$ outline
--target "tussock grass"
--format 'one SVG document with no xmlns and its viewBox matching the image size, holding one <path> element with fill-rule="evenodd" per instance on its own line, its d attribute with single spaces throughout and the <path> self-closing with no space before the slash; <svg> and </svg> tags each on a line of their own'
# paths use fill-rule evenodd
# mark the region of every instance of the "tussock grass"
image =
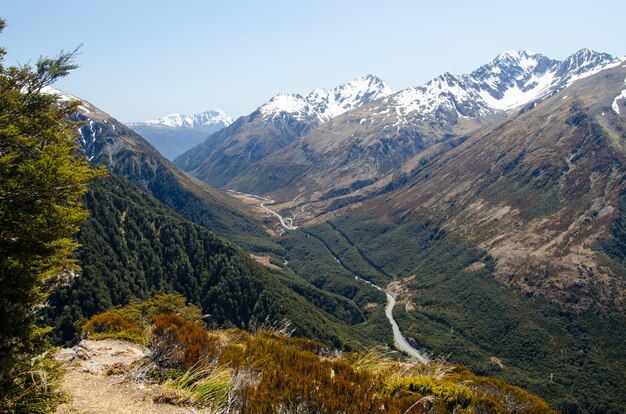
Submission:
<svg viewBox="0 0 626 414">
<path fill-rule="evenodd" d="M 0 381 L 0 412 L 4 414 L 21 414 L 25 413 L 38 414 L 46 414 L 54 411 L 55 407 L 65 400 L 64 395 L 58 391 L 56 385 L 59 375 L 58 366 L 46 352 L 28 361 L 19 362 L 15 366 L 10 380 Z"/>
<path fill-rule="evenodd" d="M 199 365 L 190 369 L 177 378 L 168 380 L 162 385 L 165 387 L 175 388 L 184 392 L 189 396 L 190 403 L 195 405 L 217 409 L 223 408 L 229 402 L 229 395 L 233 387 L 233 379 L 232 370 L 223 366 L 214 367 L 205 365 Z"/>
</svg>

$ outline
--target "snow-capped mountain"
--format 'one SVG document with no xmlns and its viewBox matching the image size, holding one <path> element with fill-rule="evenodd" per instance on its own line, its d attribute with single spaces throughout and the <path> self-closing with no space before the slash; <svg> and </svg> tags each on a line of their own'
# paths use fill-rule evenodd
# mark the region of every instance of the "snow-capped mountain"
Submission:
<svg viewBox="0 0 626 414">
<path fill-rule="evenodd" d="M 624 58 L 613 58 L 610 54 L 596 52 L 584 48 L 563 61 L 553 60 L 542 55 L 526 50 L 502 52 L 492 61 L 469 74 L 457 75 L 446 73 L 421 86 L 406 89 L 386 99 L 386 103 L 392 106 L 398 115 L 413 117 L 429 117 L 436 113 L 466 117 L 484 116 L 500 111 L 509 111 L 523 106 L 535 100 L 549 96 L 577 80 L 595 73 L 601 70 L 616 66 L 622 62 Z"/>
<path fill-rule="evenodd" d="M 188 115 L 176 113 L 169 114 L 155 120 L 150 120 L 143 122 L 139 122 L 128 124 L 132 127 L 139 124 L 157 125 L 178 128 L 199 128 L 214 127 L 214 126 L 222 128 L 228 126 L 233 122 L 233 118 L 220 109 L 214 109 L 192 115 Z"/>
<path fill-rule="evenodd" d="M 608 54 L 582 49 L 561 62 L 527 50 L 503 52 L 490 62 L 468 74 L 458 75 L 445 73 L 421 86 L 412 87 L 346 112 L 329 122 L 321 124 L 280 150 L 253 165 L 229 183 L 230 187 L 240 190 L 272 193 L 278 199 L 296 198 L 303 194 L 326 198 L 336 194 L 349 193 L 397 169 L 402 169 L 398 177 L 459 144 L 473 131 L 499 120 L 517 108 L 527 110 L 537 103 L 575 84 L 576 80 L 619 65 L 623 58 L 614 58 Z"/>
<path fill-rule="evenodd" d="M 150 120 L 143 122 L 137 122 L 126 124 L 132 129 L 144 137 L 162 153 L 168 159 L 172 160 L 177 156 L 196 145 L 202 142 L 210 135 L 215 132 L 232 124 L 234 119 L 219 109 L 214 109 L 192 115 L 188 115 L 176 113 L 170 114 L 155 120 Z"/>
<path fill-rule="evenodd" d="M 280 94 L 273 97 L 270 101 L 258 108 L 266 117 L 272 118 L 282 113 L 289 114 L 297 119 L 316 119 L 320 124 L 349 110 L 357 108 L 372 101 L 389 96 L 394 92 L 382 79 L 372 75 L 363 75 L 350 82 L 338 86 L 331 90 L 323 89 L 315 89 L 306 96 L 295 94 Z"/>
<path fill-rule="evenodd" d="M 204 142 L 176 158 L 174 164 L 187 171 L 193 171 L 196 176 L 214 186 L 223 186 L 231 179 L 253 163 L 283 148 L 299 137 L 339 115 L 390 95 L 393 91 L 379 77 L 365 74 L 350 82 L 338 86 L 331 90 L 317 89 L 305 96 L 297 94 L 278 94 L 251 114 L 240 118 L 228 127 L 214 134 Z"/>
</svg>

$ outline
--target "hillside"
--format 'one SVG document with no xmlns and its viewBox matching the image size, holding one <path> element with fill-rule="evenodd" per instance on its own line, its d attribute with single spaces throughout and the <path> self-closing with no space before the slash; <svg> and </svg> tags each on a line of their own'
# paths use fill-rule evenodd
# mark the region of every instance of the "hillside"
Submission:
<svg viewBox="0 0 626 414">
<path fill-rule="evenodd" d="M 368 329 L 364 315 L 353 302 L 316 288 L 293 273 L 266 269 L 251 259 L 248 253 L 204 228 L 181 217 L 121 177 L 113 175 L 92 185 L 85 201 L 91 215 L 81 228 L 78 239 L 82 246 L 76 255 L 82 271 L 52 293 L 46 311 L 49 322 L 56 326 L 55 335 L 57 342 L 73 340 L 76 334 L 75 322 L 115 306 L 128 304 L 131 300 L 143 300 L 156 291 L 177 292 L 202 308 L 216 326 L 235 326 L 249 329 L 261 323 L 275 323 L 288 320 L 299 335 L 310 337 L 330 344 L 360 347 L 369 342 L 361 332 Z"/>
<path fill-rule="evenodd" d="M 247 246 L 264 245 L 265 232 L 262 223 L 250 216 L 246 210 L 222 193 L 206 186 L 179 170 L 142 137 L 117 120 L 89 102 L 83 101 L 71 120 L 78 123 L 78 142 L 80 152 L 84 154 L 92 164 L 106 166 L 108 170 L 127 179 L 184 217 L 215 232 Z M 65 100 L 79 100 L 77 97 L 51 88 L 49 92 L 58 94 Z"/>
<path fill-rule="evenodd" d="M 381 349 L 374 349 L 366 353 L 348 353 L 330 349 L 309 339 L 290 337 L 274 329 L 261 328 L 253 334 L 235 329 L 206 331 L 198 320 L 199 312 L 184 304 L 173 313 L 165 301 L 180 301 L 174 297 L 156 297 L 144 303 L 138 303 L 95 316 L 84 327 L 87 339 L 73 349 L 62 350 L 57 358 L 63 362 L 66 373 L 62 383 L 69 396 L 68 403 L 60 407 L 58 413 L 66 413 L 70 408 L 95 412 L 120 412 L 123 405 L 125 412 L 179 412 L 178 407 L 211 413 L 224 412 L 252 413 L 287 412 L 322 413 L 439 413 L 460 412 L 469 414 L 510 412 L 525 413 L 549 413 L 554 412 L 539 398 L 505 382 L 478 376 L 460 366 L 448 365 L 438 360 L 424 365 L 410 360 L 404 362 L 392 359 Z M 150 348 L 149 350 L 133 344 L 110 339 L 144 330 L 136 339 Z"/>
<path fill-rule="evenodd" d="M 437 223 L 445 230 L 484 250 L 495 259 L 498 280 L 533 294 L 545 295 L 561 303 L 585 309 L 595 304 L 600 306 L 613 304 L 623 309 L 626 299 L 623 279 L 612 273 L 596 250 L 597 239 L 608 237 L 622 207 L 620 199 L 626 190 L 626 172 L 625 118 L 611 109 L 612 102 L 623 87 L 626 69 L 623 65 L 579 81 L 569 88 L 526 111 L 512 116 L 469 137 L 466 141 L 425 166 L 416 168 L 406 178 L 406 185 L 388 195 L 381 196 L 379 210 L 391 217 L 413 217 Z M 568 298 L 575 291 L 575 298 Z"/>
</svg>

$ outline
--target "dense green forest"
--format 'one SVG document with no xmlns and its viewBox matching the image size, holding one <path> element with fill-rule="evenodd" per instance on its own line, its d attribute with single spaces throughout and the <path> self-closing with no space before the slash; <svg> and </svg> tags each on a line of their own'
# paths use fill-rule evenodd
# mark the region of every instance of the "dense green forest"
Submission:
<svg viewBox="0 0 626 414">
<path fill-rule="evenodd" d="M 50 323 L 55 325 L 54 338 L 56 342 L 66 342 L 75 339 L 77 321 L 115 306 L 146 298 L 156 291 L 179 292 L 195 304 L 201 306 L 209 324 L 222 327 L 235 326 L 249 329 L 262 324 L 289 321 L 297 334 L 313 338 L 338 346 L 361 346 L 372 342 L 351 325 L 365 322 L 359 308 L 340 296 L 320 290 L 292 272 L 272 272 L 253 261 L 243 250 L 199 225 L 187 221 L 123 178 L 112 175 L 91 185 L 84 201 L 91 214 L 81 228 L 78 238 L 81 246 L 76 255 L 82 270 L 67 284 L 58 288 L 50 297 L 47 317 Z"/>
</svg>

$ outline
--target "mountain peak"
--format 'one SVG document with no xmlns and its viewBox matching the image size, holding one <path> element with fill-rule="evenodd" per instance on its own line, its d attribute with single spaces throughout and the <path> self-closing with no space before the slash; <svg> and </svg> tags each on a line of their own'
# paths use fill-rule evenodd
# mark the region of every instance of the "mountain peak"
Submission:
<svg viewBox="0 0 626 414">
<path fill-rule="evenodd" d="M 495 60 L 516 59 L 526 58 L 534 56 L 539 55 L 538 53 L 531 51 L 527 49 L 521 49 L 517 50 L 510 50 L 504 51 L 498 54 Z"/>
<path fill-rule="evenodd" d="M 394 91 L 380 78 L 370 74 L 364 74 L 349 82 L 341 84 L 330 90 L 319 88 L 313 90 L 305 97 L 298 94 L 280 94 L 276 95 L 258 109 L 266 116 L 274 117 L 281 113 L 286 113 L 295 115 L 297 119 L 312 118 L 322 123 L 349 110 L 354 109 L 371 101 L 391 95 Z"/>
<path fill-rule="evenodd" d="M 619 64 L 621 60 L 615 58 L 609 54 L 595 51 L 584 48 L 567 57 L 562 63 L 557 70 L 556 76 L 563 78 L 568 78 L 569 82 L 588 76 L 599 71 Z"/>
<path fill-rule="evenodd" d="M 454 75 L 447 72 L 419 87 L 407 89 L 393 96 L 391 100 L 397 108 L 398 113 L 406 115 L 412 113 L 419 117 L 431 117 L 438 113 L 455 114 L 464 117 L 473 117 L 501 111 L 509 111 L 551 94 L 565 87 L 574 81 L 620 63 L 624 59 L 615 59 L 610 54 L 596 52 L 589 49 L 582 49 L 562 61 L 553 60 L 543 55 L 526 49 L 500 52 L 496 58 L 467 75 Z"/>
</svg>

